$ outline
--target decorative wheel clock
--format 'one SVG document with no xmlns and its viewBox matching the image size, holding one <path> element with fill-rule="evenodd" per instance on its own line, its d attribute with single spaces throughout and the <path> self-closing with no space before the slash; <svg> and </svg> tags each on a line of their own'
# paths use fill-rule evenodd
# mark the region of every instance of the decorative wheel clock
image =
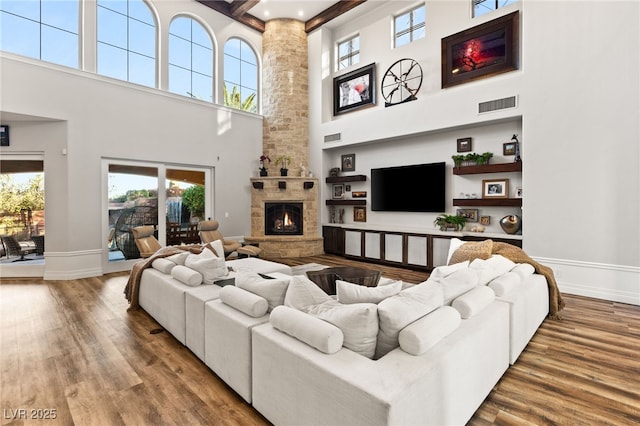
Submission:
<svg viewBox="0 0 640 426">
<path fill-rule="evenodd" d="M 398 61 L 391 65 L 384 75 L 381 85 L 381 92 L 384 99 L 386 107 L 411 101 L 416 100 L 416 95 L 420 88 L 422 83 L 423 75 L 422 69 L 418 62 L 412 59 L 405 58 Z"/>
</svg>

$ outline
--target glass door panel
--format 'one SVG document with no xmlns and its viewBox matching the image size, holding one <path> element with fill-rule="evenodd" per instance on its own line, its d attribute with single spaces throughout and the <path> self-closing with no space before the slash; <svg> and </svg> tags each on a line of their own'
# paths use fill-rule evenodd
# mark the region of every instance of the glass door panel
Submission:
<svg viewBox="0 0 640 426">
<path fill-rule="evenodd" d="M 166 245 L 192 244 L 200 242 L 197 228 L 199 221 L 204 219 L 205 209 L 205 171 L 195 170 L 172 168 L 166 168 Z"/>
</svg>

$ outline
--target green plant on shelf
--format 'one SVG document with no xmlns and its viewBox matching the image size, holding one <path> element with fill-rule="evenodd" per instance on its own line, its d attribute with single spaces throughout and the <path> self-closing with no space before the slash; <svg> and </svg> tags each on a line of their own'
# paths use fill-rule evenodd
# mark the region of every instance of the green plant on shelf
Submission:
<svg viewBox="0 0 640 426">
<path fill-rule="evenodd" d="M 456 231 L 462 231 L 466 223 L 466 218 L 462 216 L 454 215 L 450 215 L 443 213 L 438 216 L 434 221 L 434 225 L 438 227 L 441 231 L 445 231 L 449 229 L 452 229 Z"/>
</svg>

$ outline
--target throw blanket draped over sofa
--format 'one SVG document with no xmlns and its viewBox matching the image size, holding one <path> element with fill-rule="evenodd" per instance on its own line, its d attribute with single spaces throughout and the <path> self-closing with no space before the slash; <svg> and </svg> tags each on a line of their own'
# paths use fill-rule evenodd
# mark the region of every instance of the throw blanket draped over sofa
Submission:
<svg viewBox="0 0 640 426">
<path fill-rule="evenodd" d="M 451 264 L 462 262 L 467 260 L 472 261 L 477 258 L 482 259 L 487 259 L 492 255 L 500 255 L 516 263 L 527 263 L 533 266 L 536 272 L 545 277 L 549 288 L 549 319 L 561 319 L 559 311 L 563 309 L 565 304 L 561 297 L 552 269 L 534 260 L 520 248 L 509 243 L 497 242 L 489 239 L 478 242 L 466 242 L 459 247 L 453 254 L 449 262 Z"/>
</svg>

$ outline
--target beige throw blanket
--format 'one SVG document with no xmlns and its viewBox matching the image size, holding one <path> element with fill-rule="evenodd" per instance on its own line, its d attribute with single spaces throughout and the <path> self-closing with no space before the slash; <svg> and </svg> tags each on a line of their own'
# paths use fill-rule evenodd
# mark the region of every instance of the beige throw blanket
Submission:
<svg viewBox="0 0 640 426">
<path fill-rule="evenodd" d="M 135 263 L 132 268 L 130 275 L 124 290 L 124 293 L 130 305 L 127 310 L 133 310 L 139 308 L 138 297 L 140 280 L 143 272 L 146 268 L 150 267 L 155 259 L 167 257 L 186 251 L 193 253 L 198 254 L 202 251 L 203 246 L 199 245 L 186 245 L 184 246 L 170 246 L 159 249 L 158 251 L 148 258 Z"/>
</svg>

